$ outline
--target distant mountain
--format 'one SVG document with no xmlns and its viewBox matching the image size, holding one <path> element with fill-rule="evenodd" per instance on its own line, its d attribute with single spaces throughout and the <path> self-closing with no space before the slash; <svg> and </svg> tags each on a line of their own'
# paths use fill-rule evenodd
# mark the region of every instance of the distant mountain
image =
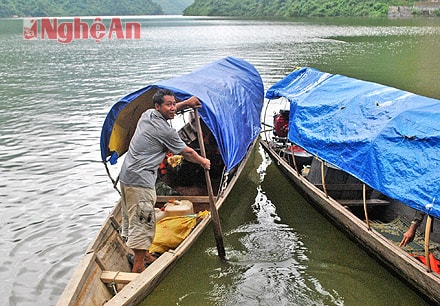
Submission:
<svg viewBox="0 0 440 306">
<path fill-rule="evenodd" d="M 164 14 L 169 15 L 182 15 L 184 10 L 185 9 L 192 4 L 193 4 L 194 0 L 153 0 L 153 1 L 161 6 L 164 13 Z"/>
<path fill-rule="evenodd" d="M 415 1 L 407 0 L 337 0 L 256 0 L 29 0 L 0 0 L 0 18 L 11 17 L 49 17 L 72 16 L 111 16 L 134 15 L 165 15 L 207 16 L 274 17 L 323 17 L 346 16 L 382 17 L 387 15 L 389 6 L 401 5 L 412 7 Z M 431 3 L 429 2 L 416 2 L 420 3 Z"/>
<path fill-rule="evenodd" d="M 0 2 L 0 18 L 17 16 L 20 17 L 44 17 L 75 16 L 107 16 L 130 15 L 162 15 L 164 12 L 161 6 L 151 0 L 64 0 L 35 0 L 31 1 L 15 0 L 4 0 Z"/>
<path fill-rule="evenodd" d="M 332 0 L 241 0 L 195 0 L 193 4 L 184 10 L 184 16 L 229 16 L 252 17 L 325 17 L 346 16 L 383 17 L 387 16 L 388 7 L 399 5 L 412 6 L 415 1 L 403 0 L 340 0 L 336 1 Z"/>
</svg>

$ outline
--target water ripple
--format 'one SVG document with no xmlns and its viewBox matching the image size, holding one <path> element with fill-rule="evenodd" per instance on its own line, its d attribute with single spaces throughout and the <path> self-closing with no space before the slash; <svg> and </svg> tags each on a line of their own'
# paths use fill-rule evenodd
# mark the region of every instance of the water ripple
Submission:
<svg viewBox="0 0 440 306">
<path fill-rule="evenodd" d="M 236 249 L 228 248 L 227 253 L 229 257 L 228 264 L 211 276 L 215 287 L 209 294 L 209 299 L 217 305 L 248 305 L 252 304 L 265 305 L 343 305 L 344 301 L 335 291 L 331 292 L 325 289 L 316 278 L 308 274 L 307 257 L 308 250 L 297 233 L 287 225 L 279 223 L 280 219 L 276 212 L 276 208 L 259 186 L 256 198 L 252 208 L 256 218 L 256 223 L 244 224 L 227 233 L 228 240 L 237 241 L 241 243 Z M 266 171 L 266 167 L 270 164 L 263 161 L 258 170 L 263 181 Z M 233 278 L 232 286 L 225 284 L 220 280 Z M 215 249 L 210 251 L 215 255 Z"/>
<path fill-rule="evenodd" d="M 439 26 L 375 26 L 301 22 L 205 19 L 166 18 L 158 19 L 148 17 L 142 20 L 142 39 L 135 41 L 77 41 L 65 45 L 49 40 L 23 41 L 21 20 L 0 20 L 2 25 L 6 22 L 18 23 L 16 32 L 2 33 L 4 27 L 0 26 L 0 142 L 0 172 L 3 179 L 0 183 L 1 245 L 5 255 L 0 259 L 0 276 L 3 281 L 0 291 L 0 305 L 53 305 L 62 291 L 79 259 L 118 198 L 100 161 L 99 137 L 102 124 L 110 107 L 124 95 L 155 82 L 182 74 L 225 56 L 241 57 L 254 64 L 261 73 L 266 89 L 297 66 L 315 63 L 331 70 L 340 65 L 349 70 L 351 57 L 356 60 L 352 67 L 357 67 L 359 55 L 365 56 L 366 49 L 376 59 L 377 49 L 382 50 L 378 37 L 397 37 L 409 44 L 414 44 L 426 35 L 439 35 Z M 235 289 L 219 285 L 218 290 L 230 293 L 217 298 L 226 304 L 247 304 L 257 296 L 262 304 L 297 302 L 301 304 L 337 304 L 340 299 L 308 274 L 307 258 L 309 254 L 300 235 L 280 221 L 275 209 L 260 189 L 253 208 L 258 222 L 243 225 L 227 234 L 238 241 L 229 251 L 237 260 L 213 276 L 222 279 L 237 272 Z M 437 77 L 428 77 L 432 67 L 439 67 L 438 58 L 431 55 L 438 48 L 438 40 L 425 39 L 432 42 L 426 52 L 425 64 L 405 65 L 414 68 L 420 75 L 417 83 L 405 79 L 403 85 L 416 83 L 416 88 L 438 96 Z M 369 63 L 358 68 L 363 74 L 380 66 Z M 398 51 L 402 47 L 397 43 L 391 46 Z M 264 180 L 264 174 L 260 173 L 256 179 Z M 279 288 L 275 291 L 265 290 L 270 287 Z M 408 77 L 412 73 L 400 73 Z M 210 298 L 217 301 L 214 293 Z"/>
</svg>

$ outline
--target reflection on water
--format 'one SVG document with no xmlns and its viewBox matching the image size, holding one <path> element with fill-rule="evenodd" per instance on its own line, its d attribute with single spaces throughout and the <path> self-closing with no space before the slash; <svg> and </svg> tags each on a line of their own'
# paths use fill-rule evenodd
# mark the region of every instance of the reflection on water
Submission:
<svg viewBox="0 0 440 306">
<path fill-rule="evenodd" d="M 424 301 L 405 286 L 356 245 L 351 242 L 297 193 L 263 151 L 261 147 L 257 149 L 251 157 L 245 170 L 220 212 L 223 230 L 227 260 L 223 262 L 218 258 L 212 230 L 205 231 L 189 252 L 180 261 L 142 305 L 159 305 L 165 301 L 167 305 L 364 305 L 425 305 Z"/>
<path fill-rule="evenodd" d="M 267 197 L 260 186 L 257 186 L 257 194 L 252 209 L 256 217 L 255 221 L 241 225 L 228 233 L 228 240 L 238 240 L 242 246 L 241 250 L 228 250 L 230 268 L 221 270 L 215 278 L 220 279 L 224 277 L 232 279 L 232 285 L 220 285 L 210 292 L 210 298 L 218 305 L 248 305 L 254 303 L 261 305 L 286 305 L 290 304 L 301 305 L 343 305 L 343 300 L 334 292 L 330 293 L 323 288 L 318 279 L 310 276 L 307 271 L 307 248 L 301 240 L 300 236 L 289 226 L 280 222 L 280 218 L 276 212 L 276 208 Z M 269 160 L 264 159 L 257 171 L 263 181 L 264 179 Z"/>
<path fill-rule="evenodd" d="M 261 183 L 266 195 L 275 205 L 282 222 L 290 225 L 295 232 L 299 234 L 302 242 L 307 250 L 307 276 L 319 280 L 319 285 L 326 291 L 330 292 L 334 297 L 338 297 L 337 302 L 343 301 L 345 305 L 426 305 L 420 298 L 410 290 L 356 244 L 350 243 L 348 238 L 342 232 L 335 230 L 335 226 L 323 216 L 294 189 L 286 193 L 286 186 L 290 185 L 287 179 L 278 170 L 273 163 L 267 167 L 267 178 Z M 359 298 L 359 296 L 368 297 L 368 302 Z M 393 284 L 392 288 L 387 284 Z"/>
<path fill-rule="evenodd" d="M 225 56 L 234 56 L 246 59 L 260 70 L 266 89 L 298 66 L 310 66 L 333 73 L 338 73 L 378 82 L 438 98 L 440 28 L 437 19 L 426 21 L 384 21 L 324 19 L 283 21 L 275 20 L 241 20 L 210 18 L 187 18 L 175 17 L 142 18 L 142 39 L 132 41 L 104 40 L 98 43 L 92 40 L 79 40 L 69 44 L 60 44 L 54 41 L 23 41 L 21 20 L 0 20 L 0 171 L 1 250 L 0 276 L 4 281 L 0 289 L 0 305 L 52 305 L 56 302 L 79 259 L 118 198 L 100 161 L 99 140 L 102 122 L 111 105 L 124 95 L 157 81 L 185 73 Z M 308 215 L 315 213 L 303 199 L 292 193 L 292 187 L 279 176 L 279 172 L 256 152 L 228 207 L 221 211 L 227 242 L 228 262 L 220 264 L 214 253 L 212 233 L 208 230 L 152 295 L 149 305 L 168 302 L 196 304 L 248 303 L 259 298 L 262 304 L 277 302 L 281 304 L 296 303 L 337 304 L 359 300 L 376 305 L 393 295 L 393 300 L 421 303 L 413 293 L 377 266 L 350 242 L 338 236 L 339 232 L 318 216 L 309 219 L 294 210 L 307 211 Z M 343 250 L 348 248 L 368 264 L 366 268 L 347 258 Z M 319 243 L 323 233 L 332 241 L 332 245 Z M 381 288 L 390 285 L 391 289 L 383 297 Z M 360 278 L 374 279 L 366 284 Z M 117 175 L 119 164 L 113 171 Z"/>
</svg>

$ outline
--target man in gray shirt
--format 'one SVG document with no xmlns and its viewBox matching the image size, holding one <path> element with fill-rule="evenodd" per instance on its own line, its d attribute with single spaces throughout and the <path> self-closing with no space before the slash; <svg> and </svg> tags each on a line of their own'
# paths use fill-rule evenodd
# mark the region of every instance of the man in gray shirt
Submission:
<svg viewBox="0 0 440 306">
<path fill-rule="evenodd" d="M 132 272 L 139 273 L 143 271 L 146 263 L 151 263 L 155 259 L 148 250 L 153 240 L 155 232 L 155 214 L 154 207 L 156 200 L 155 186 L 158 168 L 169 150 L 174 154 L 180 154 L 188 161 L 199 164 L 206 169 L 210 170 L 210 160 L 202 157 L 195 151 L 184 143 L 180 138 L 176 130 L 169 125 L 168 120 L 173 119 L 177 111 L 188 107 L 197 108 L 202 107 L 200 102 L 195 96 L 178 103 L 173 92 L 166 89 L 159 89 L 153 98 L 154 109 L 150 109 L 144 112 L 139 120 L 120 172 L 120 180 L 122 196 L 122 203 L 123 223 L 122 236 L 127 238 L 127 246 L 134 251 L 134 261 Z"/>
</svg>

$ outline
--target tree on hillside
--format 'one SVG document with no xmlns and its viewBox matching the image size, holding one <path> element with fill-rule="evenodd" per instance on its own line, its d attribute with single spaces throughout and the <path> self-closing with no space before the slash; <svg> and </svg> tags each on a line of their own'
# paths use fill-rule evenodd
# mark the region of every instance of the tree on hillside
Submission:
<svg viewBox="0 0 440 306">
<path fill-rule="evenodd" d="M 325 17 L 348 16 L 368 16 L 372 17 L 381 16 L 387 16 L 388 5 L 401 5 L 412 6 L 415 1 L 395 0 L 382 0 L 378 1 L 370 0 L 361 1 L 357 0 L 262 0 L 226 0 L 222 1 L 210 0 L 195 0 L 196 1 L 184 11 L 184 15 L 192 15 L 197 16 L 201 15 L 216 16 L 231 16 L 254 17 Z"/>
<path fill-rule="evenodd" d="M 159 15 L 164 13 L 160 5 L 149 0 L 63 0 L 3 0 L 0 4 L 0 17 L 12 17 L 15 15 L 22 17 L 49 17 L 72 16 L 107 16 L 130 15 Z"/>
</svg>

